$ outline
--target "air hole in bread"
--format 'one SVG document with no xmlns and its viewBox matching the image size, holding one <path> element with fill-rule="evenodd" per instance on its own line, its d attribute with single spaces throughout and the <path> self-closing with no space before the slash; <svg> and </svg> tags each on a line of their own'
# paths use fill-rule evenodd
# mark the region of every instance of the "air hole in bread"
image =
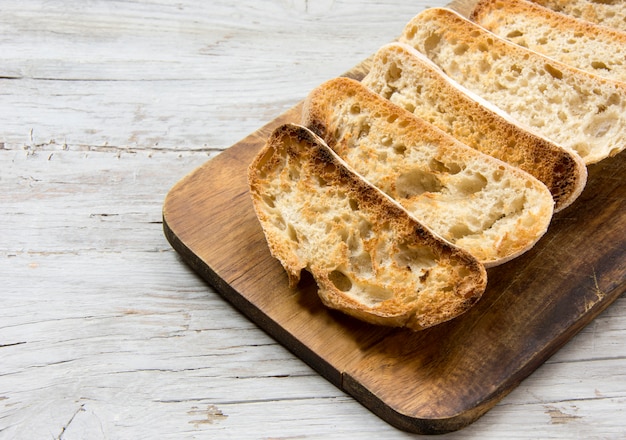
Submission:
<svg viewBox="0 0 626 440">
<path fill-rule="evenodd" d="M 291 181 L 298 181 L 300 178 L 300 174 L 298 169 L 296 168 L 289 168 L 288 174 Z"/>
<path fill-rule="evenodd" d="M 281 215 L 277 213 L 276 215 L 270 217 L 273 224 L 280 230 L 284 231 L 287 227 L 287 225 L 284 219 Z"/>
<path fill-rule="evenodd" d="M 352 198 L 350 198 L 349 201 L 349 206 L 352 211 L 357 211 L 359 210 L 359 206 L 358 201 Z"/>
<path fill-rule="evenodd" d="M 275 153 L 275 150 L 271 148 L 268 148 L 261 158 L 260 158 L 258 162 L 259 164 L 258 170 L 264 170 L 268 167 L 266 167 L 267 162 L 271 160 Z M 259 174 L 263 179 L 267 175 L 265 172 L 260 172 Z"/>
<path fill-rule="evenodd" d="M 492 66 L 491 65 L 487 60 L 480 60 L 478 67 L 479 71 L 481 74 L 485 74 L 489 72 L 490 71 Z"/>
<path fill-rule="evenodd" d="M 588 143 L 584 142 L 577 142 L 572 145 L 572 149 L 574 149 L 580 156 L 585 157 L 590 154 L 591 150 L 591 146 Z"/>
<path fill-rule="evenodd" d="M 404 104 L 404 108 L 408 111 L 412 113 L 415 111 L 416 107 L 413 103 L 407 102 Z"/>
<path fill-rule="evenodd" d="M 367 123 L 362 123 L 359 128 L 358 138 L 362 138 L 368 136 L 371 128 L 369 124 Z"/>
<path fill-rule="evenodd" d="M 399 268 L 404 268 L 408 270 L 417 272 L 424 269 L 434 266 L 437 259 L 431 248 L 420 246 L 410 245 L 406 243 L 399 243 L 397 246 L 397 251 L 393 257 L 395 262 Z"/>
<path fill-rule="evenodd" d="M 457 224 L 453 226 L 449 229 L 449 233 L 452 237 L 453 239 L 458 240 L 473 233 L 467 224 L 457 223 Z"/>
<path fill-rule="evenodd" d="M 274 208 L 275 206 L 275 197 L 273 196 L 267 195 L 263 195 L 262 199 L 265 205 L 271 208 Z"/>
<path fill-rule="evenodd" d="M 467 195 L 475 194 L 479 192 L 484 189 L 487 185 L 488 181 L 481 173 L 476 173 L 468 176 L 465 176 L 457 183 L 455 185 L 461 192 Z"/>
<path fill-rule="evenodd" d="M 620 95 L 616 93 L 612 93 L 614 94 L 611 94 L 607 101 L 607 106 L 619 105 L 621 101 Z"/>
<path fill-rule="evenodd" d="M 393 123 L 397 120 L 398 116 L 399 115 L 394 114 L 390 114 L 387 118 L 387 122 L 389 123 Z"/>
<path fill-rule="evenodd" d="M 469 49 L 469 45 L 468 45 L 464 43 L 457 45 L 454 50 L 454 54 L 457 55 L 463 55 Z"/>
<path fill-rule="evenodd" d="M 328 183 L 324 178 L 319 175 L 316 175 L 315 178 L 319 187 L 324 187 L 328 185 Z"/>
<path fill-rule="evenodd" d="M 370 276 L 373 272 L 373 268 L 371 255 L 367 252 L 363 251 L 350 257 L 350 262 L 354 271 L 358 273 L 360 276 L 365 277 Z"/>
<path fill-rule="evenodd" d="M 350 108 L 350 113 L 353 114 L 359 114 L 361 111 L 360 106 L 357 104 L 353 104 Z"/>
<path fill-rule="evenodd" d="M 610 70 L 606 64 L 604 62 L 600 61 L 593 61 L 591 64 L 592 68 L 593 68 L 597 70 L 603 69 L 606 70 Z"/>
<path fill-rule="evenodd" d="M 392 83 L 396 81 L 401 78 L 403 72 L 401 68 L 399 67 L 397 63 L 391 63 L 388 68 L 386 72 L 386 79 L 388 83 Z"/>
<path fill-rule="evenodd" d="M 352 287 L 352 282 L 348 276 L 338 270 L 334 270 L 327 276 L 331 282 L 339 291 L 344 292 L 348 292 Z"/>
<path fill-rule="evenodd" d="M 430 52 L 436 49 L 439 44 L 441 40 L 441 36 L 439 34 L 435 33 L 431 33 L 424 41 L 424 48 L 426 52 Z M 415 32 L 413 32 L 414 36 Z M 408 37 L 411 38 L 413 37 Z"/>
<path fill-rule="evenodd" d="M 407 148 L 405 145 L 401 144 L 396 144 L 393 149 L 396 154 L 400 155 L 404 155 L 406 152 Z"/>
<path fill-rule="evenodd" d="M 393 138 L 390 136 L 389 136 L 386 135 L 381 138 L 381 144 L 386 147 L 390 147 L 391 146 L 393 142 Z"/>
<path fill-rule="evenodd" d="M 299 243 L 299 239 L 298 239 L 296 231 L 292 224 L 287 224 L 287 234 L 290 240 L 294 241 L 295 243 Z"/>
<path fill-rule="evenodd" d="M 440 192 L 443 186 L 436 175 L 428 171 L 419 169 L 415 169 L 406 173 L 400 174 L 396 180 L 396 191 L 399 198 L 408 199 L 426 193 L 431 193 Z"/>
<path fill-rule="evenodd" d="M 519 37 L 525 34 L 519 30 L 514 30 L 510 32 L 505 36 L 508 38 L 514 38 Z"/>
<path fill-rule="evenodd" d="M 587 135 L 598 138 L 603 137 L 609 132 L 612 127 L 614 122 L 614 118 L 611 114 L 607 116 L 603 117 L 596 116 L 584 129 L 584 131 Z"/>
<path fill-rule="evenodd" d="M 545 69 L 553 78 L 561 80 L 563 76 L 563 72 L 550 64 L 546 63 L 544 67 Z"/>
<path fill-rule="evenodd" d="M 492 177 L 495 182 L 500 182 L 504 176 L 504 169 L 500 168 L 501 169 L 496 170 L 492 173 Z"/>
<path fill-rule="evenodd" d="M 457 174 L 462 171 L 462 167 L 458 164 L 453 162 L 444 163 L 434 158 L 432 158 L 429 163 L 429 167 L 432 171 L 441 173 L 445 173 L 453 175 Z"/>
<path fill-rule="evenodd" d="M 382 288 L 377 286 L 364 286 L 358 295 L 359 300 L 370 306 L 374 306 L 380 303 L 393 297 L 393 292 Z"/>
<path fill-rule="evenodd" d="M 358 228 L 360 236 L 363 240 L 367 240 L 371 238 L 374 234 L 371 223 L 364 219 L 359 220 Z"/>
</svg>

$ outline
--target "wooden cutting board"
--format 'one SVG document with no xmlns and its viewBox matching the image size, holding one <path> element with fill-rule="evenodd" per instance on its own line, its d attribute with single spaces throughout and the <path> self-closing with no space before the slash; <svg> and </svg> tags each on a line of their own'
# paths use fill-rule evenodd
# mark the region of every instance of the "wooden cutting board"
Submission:
<svg viewBox="0 0 626 440">
<path fill-rule="evenodd" d="M 173 247 L 193 269 L 250 319 L 334 384 L 354 397 L 378 416 L 400 429 L 427 434 L 454 431 L 474 421 L 487 411 L 626 290 L 626 157 L 624 153 L 590 167 L 586 190 L 575 203 L 555 216 L 548 232 L 532 250 L 507 264 L 488 270 L 488 287 L 480 302 L 466 314 L 449 322 L 418 333 L 369 325 L 326 308 L 319 301 L 312 278 L 305 275 L 296 290 L 289 289 L 286 274 L 278 261 L 271 257 L 260 225 L 254 213 L 246 181 L 246 169 L 273 129 L 284 122 L 300 122 L 301 103 L 206 163 L 176 184 L 167 195 L 163 206 L 164 233 Z M 367 60 L 345 75 L 359 80 L 367 70 Z"/>
</svg>

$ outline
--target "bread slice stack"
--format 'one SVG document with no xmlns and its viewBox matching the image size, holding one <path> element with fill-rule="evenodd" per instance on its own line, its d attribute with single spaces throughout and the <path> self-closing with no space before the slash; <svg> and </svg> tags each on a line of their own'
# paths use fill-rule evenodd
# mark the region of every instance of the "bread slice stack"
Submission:
<svg viewBox="0 0 626 440">
<path fill-rule="evenodd" d="M 248 177 L 255 210 L 265 232 L 270 249 L 286 269 L 292 286 L 297 284 L 302 269 L 310 270 L 319 287 L 319 295 L 324 304 L 370 323 L 420 330 L 448 320 L 464 312 L 480 298 L 486 286 L 486 270 L 472 255 L 451 245 L 425 228 L 399 205 L 377 188 L 369 184 L 333 152 L 320 138 L 304 127 L 293 125 L 283 125 L 274 131 L 261 151 L 249 168 Z"/>
<path fill-rule="evenodd" d="M 430 8 L 416 16 L 405 28 L 400 41 L 410 45 L 425 55 L 454 80 L 511 115 L 515 119 L 554 142 L 577 152 L 588 165 L 619 153 L 626 147 L 626 84 L 599 77 L 515 44 L 497 36 L 453 11 L 445 8 Z"/>
<path fill-rule="evenodd" d="M 480 0 L 468 18 L 474 22 L 501 37 L 520 45 L 572 66 L 606 78 L 622 82 L 626 82 L 626 33 L 559 13 L 527 0 Z"/>
<path fill-rule="evenodd" d="M 537 4 L 553 10 L 557 12 L 593 23 L 616 29 L 622 31 L 626 31 L 626 9 L 622 0 L 532 0 Z"/>
<path fill-rule="evenodd" d="M 572 205 L 586 184 L 586 166 L 620 153 L 626 145 L 626 83 L 597 75 L 596 70 L 618 70 L 619 62 L 602 53 L 602 64 L 590 62 L 592 52 L 567 58 L 563 49 L 542 54 L 519 43 L 561 46 L 575 37 L 580 40 L 606 33 L 586 30 L 598 27 L 564 17 L 543 27 L 542 21 L 553 15 L 529 13 L 539 7 L 525 1 L 515 28 L 501 27 L 502 37 L 475 22 L 447 8 L 428 8 L 408 23 L 397 43 L 384 46 L 367 62 L 369 72 L 362 81 L 336 77 L 313 90 L 305 100 L 300 124 L 286 124 L 275 129 L 248 169 L 248 180 L 255 210 L 271 252 L 285 268 L 291 287 L 298 285 L 302 269 L 310 271 L 318 286 L 318 293 L 324 305 L 372 324 L 422 330 L 449 320 L 467 311 L 482 295 L 487 285 L 486 268 L 509 262 L 534 247 L 549 227 L 553 213 Z M 481 0 L 473 16 L 477 21 L 505 23 L 509 5 L 513 16 L 522 1 Z M 554 43 L 546 44 L 533 30 L 541 28 L 547 39 L 556 35 L 551 28 L 564 22 L 569 23 Z M 588 72 L 575 65 L 583 58 L 591 67 Z"/>
<path fill-rule="evenodd" d="M 399 106 L 436 126 L 472 148 L 504 161 L 529 173 L 544 183 L 552 193 L 555 203 L 555 213 L 570 205 L 581 193 L 586 183 L 587 169 L 579 155 L 571 152 L 539 135 L 524 128 L 505 113 L 454 81 L 425 56 L 408 45 L 393 43 L 384 46 L 374 55 L 369 72 L 362 81 L 363 85 Z"/>
<path fill-rule="evenodd" d="M 467 146 L 428 123 L 369 90 L 358 82 L 347 78 L 338 78 L 323 84 L 311 92 L 304 105 L 303 123 L 316 133 L 353 168 L 367 180 L 393 198 L 431 230 L 451 243 L 471 253 L 487 267 L 499 265 L 512 259 L 531 248 L 547 230 L 552 216 L 554 202 L 546 186 L 525 172 Z"/>
</svg>

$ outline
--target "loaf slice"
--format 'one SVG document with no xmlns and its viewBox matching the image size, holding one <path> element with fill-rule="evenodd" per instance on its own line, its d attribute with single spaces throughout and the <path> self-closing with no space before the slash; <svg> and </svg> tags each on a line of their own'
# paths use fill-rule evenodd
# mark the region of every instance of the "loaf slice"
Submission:
<svg viewBox="0 0 626 440">
<path fill-rule="evenodd" d="M 576 151 L 588 165 L 621 152 L 626 145 L 626 84 L 598 77 L 554 60 L 510 42 L 497 36 L 451 10 L 444 8 L 430 8 L 419 14 L 407 24 L 400 39 L 424 54 L 454 80 L 505 111 L 517 120 L 556 143 Z"/>
<path fill-rule="evenodd" d="M 541 53 L 549 57 L 591 73 L 617 81 L 626 82 L 626 33 L 622 32 L 559 13 L 526 0 L 480 0 L 470 16 L 471 20 L 492 32 L 515 43 Z"/>
<path fill-rule="evenodd" d="M 578 155 L 522 128 L 503 112 L 453 81 L 427 58 L 411 47 L 397 42 L 381 47 L 371 60 L 369 71 L 361 83 L 385 98 L 433 124 L 472 148 L 502 160 L 531 174 L 545 184 L 551 192 L 555 202 L 555 211 L 559 211 L 570 205 L 581 194 L 586 182 L 587 170 L 583 161 Z"/>
<path fill-rule="evenodd" d="M 310 93 L 304 103 L 303 123 L 323 138 L 332 149 L 369 181 L 396 200 L 420 221 L 443 238 L 471 253 L 488 267 L 506 262 L 531 248 L 547 230 L 553 211 L 553 200 L 546 186 L 529 174 L 463 144 L 432 125 L 369 90 L 358 82 L 347 78 L 336 78 L 321 85 Z"/>
<path fill-rule="evenodd" d="M 466 311 L 480 298 L 486 286 L 486 270 L 475 258 L 434 235 L 399 205 L 352 170 L 318 137 L 304 127 L 289 124 L 278 127 L 271 135 L 248 169 L 248 179 L 254 207 L 272 253 L 286 269 L 292 287 L 299 281 L 302 268 L 310 271 L 318 285 L 319 296 L 325 305 L 370 323 L 420 330 L 451 319 Z"/>
<path fill-rule="evenodd" d="M 533 0 L 533 2 L 561 13 L 573 16 L 588 21 L 605 26 L 614 28 L 622 31 L 626 31 L 626 2 L 623 0 Z"/>
</svg>

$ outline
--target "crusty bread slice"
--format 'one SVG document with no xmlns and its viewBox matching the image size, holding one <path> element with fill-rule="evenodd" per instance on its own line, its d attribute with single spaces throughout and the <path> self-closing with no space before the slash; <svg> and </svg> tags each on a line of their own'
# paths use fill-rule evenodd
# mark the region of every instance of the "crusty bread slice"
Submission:
<svg viewBox="0 0 626 440">
<path fill-rule="evenodd" d="M 492 32 L 515 43 L 541 53 L 549 57 L 597 75 L 617 81 L 626 82 L 626 33 L 622 32 L 559 13 L 526 0 L 480 0 L 470 15 L 470 19 Z"/>
<path fill-rule="evenodd" d="M 303 123 L 324 139 L 333 150 L 369 181 L 396 200 L 420 221 L 443 238 L 468 251 L 488 267 L 506 262 L 531 248 L 547 230 L 553 213 L 553 200 L 546 186 L 529 174 L 463 144 L 432 125 L 369 90 L 357 81 L 346 78 L 336 78 L 321 85 L 312 91 L 304 102 Z"/>
<path fill-rule="evenodd" d="M 304 127 L 289 124 L 278 127 L 271 135 L 248 169 L 248 178 L 253 204 L 273 256 L 279 260 L 287 271 L 292 287 L 299 281 L 302 268 L 310 271 L 317 283 L 319 295 L 325 305 L 371 323 L 420 330 L 454 318 L 472 306 L 482 295 L 487 281 L 485 269 L 475 258 L 434 235 L 399 205 L 352 170 L 318 137 Z"/>
<path fill-rule="evenodd" d="M 576 151 L 588 165 L 618 153 L 626 147 L 626 84 L 598 77 L 554 60 L 501 38 L 449 9 L 443 8 L 430 8 L 417 15 L 406 26 L 399 40 L 414 47 L 429 58 L 454 80 L 505 111 L 521 122 L 556 143 Z"/>
<path fill-rule="evenodd" d="M 544 183 L 552 193 L 555 203 L 555 211 L 559 211 L 570 205 L 581 193 L 586 183 L 587 169 L 581 158 L 576 154 L 526 130 L 512 120 L 508 115 L 452 80 L 427 58 L 410 46 L 398 43 L 391 43 L 380 48 L 370 62 L 370 70 L 362 81 L 363 85 L 439 128 L 471 147 L 502 160 L 531 174 Z"/>
<path fill-rule="evenodd" d="M 626 2 L 623 0 L 533 0 L 533 2 L 561 13 L 573 16 L 588 21 L 605 26 L 621 30 L 626 32 Z"/>
</svg>

